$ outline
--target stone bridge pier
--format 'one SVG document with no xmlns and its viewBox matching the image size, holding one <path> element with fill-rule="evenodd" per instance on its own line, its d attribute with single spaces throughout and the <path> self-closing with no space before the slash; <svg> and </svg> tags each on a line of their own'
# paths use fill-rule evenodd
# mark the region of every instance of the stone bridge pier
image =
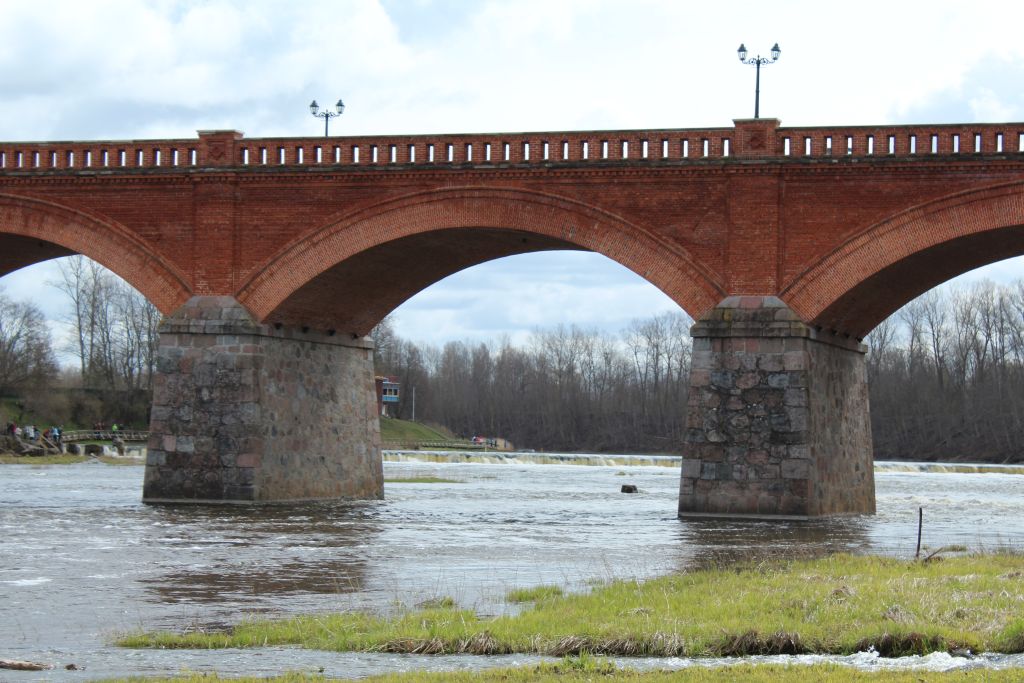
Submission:
<svg viewBox="0 0 1024 683">
<path fill-rule="evenodd" d="M 226 296 L 194 296 L 161 325 L 143 497 L 145 503 L 197 503 L 264 502 L 383 497 L 383 484 L 379 427 L 373 378 L 372 341 L 303 328 L 259 324 L 234 298 Z"/>
<path fill-rule="evenodd" d="M 729 296 L 692 327 L 693 353 L 679 505 L 680 517 L 707 515 L 793 517 L 869 513 L 876 511 L 865 355 L 866 349 L 859 341 L 820 331 L 802 322 L 797 314 L 774 296 Z"/>
</svg>

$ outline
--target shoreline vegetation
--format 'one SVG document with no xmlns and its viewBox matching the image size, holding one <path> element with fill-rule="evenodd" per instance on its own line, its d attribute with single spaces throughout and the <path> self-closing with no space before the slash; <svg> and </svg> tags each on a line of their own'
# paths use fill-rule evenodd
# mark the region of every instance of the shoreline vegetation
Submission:
<svg viewBox="0 0 1024 683">
<path fill-rule="evenodd" d="M 287 645 L 326 651 L 361 651 L 414 654 L 500 654 L 527 653 L 554 656 L 681 656 L 692 657 L 785 654 L 849 654 L 873 650 L 886 657 L 933 653 L 1024 652 L 1024 556 L 1007 552 L 955 557 L 937 556 L 925 562 L 873 556 L 836 555 L 818 559 L 768 562 L 686 572 L 644 581 L 616 580 L 584 594 L 559 595 L 556 591 L 535 590 L 533 605 L 515 614 L 486 619 L 446 601 L 446 607 L 417 609 L 386 617 L 356 612 L 306 615 L 276 620 L 253 618 L 226 630 L 124 634 L 116 639 L 117 646 L 132 648 L 246 648 Z"/>
<path fill-rule="evenodd" d="M 55 454 L 47 455 L 19 455 L 7 453 L 0 453 L 0 465 L 9 464 L 17 464 L 37 466 L 42 465 L 59 465 L 78 464 L 93 461 L 115 466 L 136 465 L 141 465 L 145 463 L 144 458 L 131 455 L 126 456 L 104 455 L 93 456 L 89 455 Z"/>
<path fill-rule="evenodd" d="M 329 678 L 318 674 L 292 673 L 270 678 L 222 678 L 214 674 L 196 673 L 167 678 L 144 678 L 110 679 L 96 683 L 139 683 L 158 680 L 162 683 L 217 683 L 230 681 L 234 683 L 346 683 L 358 680 L 362 683 L 580 683 L 598 681 L 627 681 L 636 683 L 732 683 L 739 680 L 748 683 L 789 683 L 809 681 L 820 683 L 921 683 L 973 682 L 1000 683 L 1021 680 L 1021 669 L 976 669 L 939 672 L 914 670 L 896 671 L 891 670 L 863 671 L 840 665 L 826 664 L 800 665 L 760 664 L 741 664 L 718 667 L 695 666 L 673 671 L 651 671 L 641 672 L 616 666 L 600 659 L 570 658 L 558 662 L 513 668 L 490 669 L 477 671 L 413 672 L 378 675 L 357 679 Z"/>
</svg>

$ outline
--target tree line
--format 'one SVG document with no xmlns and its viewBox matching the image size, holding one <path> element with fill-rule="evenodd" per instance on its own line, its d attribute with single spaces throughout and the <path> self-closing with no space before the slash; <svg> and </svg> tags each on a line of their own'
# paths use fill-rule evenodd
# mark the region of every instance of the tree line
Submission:
<svg viewBox="0 0 1024 683">
<path fill-rule="evenodd" d="M 59 260 L 57 280 L 47 284 L 64 295 L 71 313 L 58 322 L 63 333 L 54 333 L 39 306 L 31 302 L 15 302 L 0 291 L 0 394 L 16 407 L 6 419 L 18 420 L 32 414 L 49 423 L 90 427 L 98 422 L 147 425 L 160 318 L 159 311 L 143 296 L 114 274 L 93 261 L 79 255 Z M 57 350 L 76 360 L 74 366 L 61 368 L 57 361 Z"/>
<path fill-rule="evenodd" d="M 462 436 L 504 437 L 521 447 L 547 450 L 680 452 L 684 431 L 690 356 L 689 318 L 679 311 L 635 321 L 617 335 L 565 325 L 533 332 L 526 343 L 452 341 L 437 347 L 400 338 L 387 318 L 374 331 L 376 373 L 397 376 L 402 388 L 397 417 L 439 424 Z M 965 287 L 942 286 L 915 299 L 873 330 L 866 341 L 875 458 L 1004 461 L 1024 460 L 1024 280 L 1006 285 L 984 282 Z M 147 424 L 160 314 L 143 296 L 96 263 L 77 255 L 61 261 L 54 288 L 65 295 L 70 312 L 57 336 L 36 303 L 14 301 L 0 290 L 0 396 L 49 422 L 89 426 L 99 421 Z M 56 350 L 75 360 L 73 366 L 59 367 Z"/>
<path fill-rule="evenodd" d="M 400 339 L 387 319 L 376 330 L 378 373 L 397 376 L 403 387 L 398 417 L 412 418 L 411 391 L 416 391 L 416 418 L 441 424 L 460 435 L 505 436 L 518 446 L 550 450 L 645 451 L 679 452 L 683 438 L 690 356 L 689 318 L 680 312 L 635 321 L 618 336 L 566 326 L 532 333 L 528 344 L 450 342 L 439 348 Z M 1024 280 L 1007 285 L 984 282 L 965 287 L 941 286 L 910 302 L 869 334 L 867 360 L 875 457 L 879 459 L 1024 461 Z"/>
<path fill-rule="evenodd" d="M 871 349 L 868 360 L 872 425 L 876 459 L 898 458 L 919 460 L 1024 461 L 1024 279 L 1005 286 L 983 281 L 968 287 L 939 287 L 915 299 L 873 330 L 866 341 Z"/>
<path fill-rule="evenodd" d="M 397 417 L 412 419 L 412 395 L 415 388 L 417 420 L 435 422 L 462 436 L 482 435 L 503 437 L 522 447 L 555 450 L 623 451 L 628 450 L 672 450 L 681 442 L 690 357 L 689 320 L 683 313 L 668 313 L 632 323 L 619 337 L 566 325 L 532 333 L 528 343 L 518 347 L 505 340 L 493 344 L 450 341 L 440 348 L 417 344 L 398 337 L 387 319 L 374 331 L 376 368 L 380 374 L 397 376 L 403 387 Z"/>
</svg>

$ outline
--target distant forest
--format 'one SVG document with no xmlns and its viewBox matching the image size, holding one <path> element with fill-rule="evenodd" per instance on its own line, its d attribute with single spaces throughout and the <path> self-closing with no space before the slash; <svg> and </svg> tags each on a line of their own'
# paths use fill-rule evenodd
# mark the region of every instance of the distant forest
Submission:
<svg viewBox="0 0 1024 683">
<path fill-rule="evenodd" d="M 461 435 L 502 436 L 521 447 L 549 450 L 613 452 L 678 452 L 683 438 L 690 354 L 689 319 L 679 312 L 636 321 L 616 336 L 565 326 L 533 333 L 528 344 L 449 342 L 439 349 L 399 338 L 387 319 L 375 331 L 377 372 L 398 377 L 403 388 L 398 417 L 412 419 L 412 388 L 416 393 L 416 419 L 440 424 Z M 1024 462 L 1024 280 L 1007 286 L 984 282 L 965 288 L 940 287 L 912 301 L 869 335 L 868 365 L 875 458 L 890 459 Z"/>
</svg>

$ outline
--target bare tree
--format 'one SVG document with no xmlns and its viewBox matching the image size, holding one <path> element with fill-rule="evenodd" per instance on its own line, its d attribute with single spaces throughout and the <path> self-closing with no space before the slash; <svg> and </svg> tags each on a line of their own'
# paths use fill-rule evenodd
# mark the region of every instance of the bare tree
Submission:
<svg viewBox="0 0 1024 683">
<path fill-rule="evenodd" d="M 397 351 L 377 354 L 378 373 L 402 376 L 405 371 L 418 388 L 417 417 L 444 425 L 458 434 L 500 436 L 534 448 L 588 450 L 678 450 L 681 442 L 689 368 L 689 319 L 679 313 L 635 322 L 620 340 L 601 333 L 564 325 L 534 332 L 529 342 L 520 348 L 505 339 L 496 344 L 449 342 L 440 350 L 397 339 L 385 331 L 386 344 Z M 403 405 L 408 396 L 404 378 Z M 403 406 L 400 414 L 409 417 Z"/>
<path fill-rule="evenodd" d="M 67 296 L 71 304 L 68 322 L 72 330 L 71 350 L 78 359 L 83 384 L 88 387 L 116 390 L 149 390 L 153 375 L 160 317 L 158 310 L 143 296 L 114 274 L 86 257 L 77 255 L 59 261 L 60 279 L 51 284 Z"/>
<path fill-rule="evenodd" d="M 0 290 L 0 391 L 5 392 L 35 387 L 54 378 L 58 369 L 50 341 L 50 333 L 44 315 L 38 307 L 30 303 L 13 301 Z"/>
</svg>

